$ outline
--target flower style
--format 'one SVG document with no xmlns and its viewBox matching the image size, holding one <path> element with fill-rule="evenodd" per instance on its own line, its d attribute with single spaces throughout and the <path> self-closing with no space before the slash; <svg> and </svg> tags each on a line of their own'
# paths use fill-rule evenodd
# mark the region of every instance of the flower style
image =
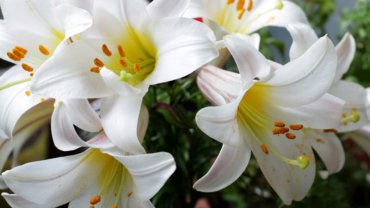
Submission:
<svg viewBox="0 0 370 208">
<path fill-rule="evenodd" d="M 240 74 L 240 87 L 228 87 L 224 94 L 213 100 L 218 106 L 205 108 L 198 112 L 196 119 L 199 128 L 209 136 L 224 144 L 218 157 L 207 174 L 197 181 L 194 185 L 195 189 L 207 192 L 219 190 L 234 182 L 242 173 L 247 165 L 252 151 L 256 158 L 263 173 L 273 188 L 286 204 L 290 204 L 292 200 L 301 200 L 307 193 L 314 179 L 315 173 L 315 160 L 310 144 L 306 139 L 302 131 L 304 127 L 323 129 L 332 128 L 339 125 L 343 102 L 333 96 L 324 96 L 334 80 L 336 65 L 336 56 L 334 47 L 330 40 L 326 37 L 321 38 L 300 57 L 283 66 L 274 63 L 270 63 L 253 47 L 249 38 L 245 36 L 226 36 L 225 45 L 229 49 L 237 64 Z M 207 93 L 214 90 L 209 86 Z M 228 79 L 238 80 L 237 76 Z"/>
<path fill-rule="evenodd" d="M 190 6 L 185 15 L 194 18 L 205 18 L 204 22 L 209 24 L 211 28 L 215 30 L 217 37 L 222 39 L 222 36 L 228 33 L 233 33 L 250 34 L 264 27 L 271 26 L 279 26 L 283 27 L 293 23 L 307 23 L 307 19 L 303 11 L 296 5 L 293 2 L 285 0 L 259 0 L 257 1 L 251 0 L 192 0 Z"/>
<path fill-rule="evenodd" d="M 194 20 L 178 17 L 186 10 L 187 1 L 173 0 L 167 5 L 168 1 L 156 0 L 147 5 L 142 1 L 116 0 L 103 1 L 105 2 L 96 1 L 93 8 L 94 28 L 81 35 L 79 39 L 66 46 L 54 57 L 40 69 L 40 73 L 34 77 L 31 89 L 36 93 L 45 94 L 51 97 L 64 99 L 71 98 L 95 98 L 106 97 L 116 94 L 125 96 L 135 94 L 144 94 L 150 85 L 161 83 L 177 79 L 189 74 L 216 57 L 217 51 L 214 45 L 215 38 L 210 30 L 202 24 Z"/>
<path fill-rule="evenodd" d="M 174 159 L 170 154 L 162 152 L 158 153 L 139 155 L 128 155 L 115 149 L 97 149 L 91 148 L 79 154 L 75 155 L 35 162 L 20 166 L 3 173 L 4 180 L 16 195 L 2 194 L 14 207 L 24 207 L 24 203 L 29 207 L 57 207 L 69 203 L 69 207 L 74 208 L 87 207 L 104 208 L 109 207 L 118 208 L 125 207 L 129 208 L 146 207 L 153 207 L 149 200 L 163 185 L 175 169 Z M 102 134 L 96 137 L 95 141 L 101 142 L 106 139 L 106 135 Z"/>
</svg>

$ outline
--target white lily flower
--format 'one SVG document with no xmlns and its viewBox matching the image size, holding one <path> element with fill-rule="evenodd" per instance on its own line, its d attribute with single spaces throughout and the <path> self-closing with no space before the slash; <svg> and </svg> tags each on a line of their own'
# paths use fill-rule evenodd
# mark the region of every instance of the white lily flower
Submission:
<svg viewBox="0 0 370 208">
<path fill-rule="evenodd" d="M 43 66 L 33 80 L 32 91 L 59 99 L 76 98 L 90 98 L 107 97 L 115 94 L 126 95 L 145 93 L 150 85 L 161 83 L 177 79 L 189 74 L 216 57 L 217 51 L 214 45 L 215 38 L 210 30 L 204 25 L 194 20 L 178 17 L 186 10 L 187 1 L 179 0 L 172 0 L 169 5 L 174 7 L 169 7 L 167 1 L 157 0 L 147 5 L 142 1 L 116 0 L 103 1 L 105 2 L 95 1 L 93 13 L 95 27 L 73 43 L 64 47 L 58 55 L 54 57 Z"/>
<path fill-rule="evenodd" d="M 358 129 L 368 123 L 369 123 L 369 119 L 366 106 L 367 105 L 366 90 L 359 84 L 347 81 L 341 80 L 342 76 L 348 71 L 355 54 L 356 49 L 355 40 L 351 34 L 347 33 L 338 44 L 336 47 L 336 51 L 338 59 L 338 63 L 334 81 L 328 92 L 329 93 L 346 101 L 344 110 L 342 114 L 341 125 L 337 130 L 340 132 L 346 132 Z M 293 39 L 290 55 L 291 60 L 295 59 L 301 56 L 318 38 L 313 29 L 307 25 L 299 24 L 294 24 L 287 27 Z"/>
<path fill-rule="evenodd" d="M 92 206 L 96 208 L 104 208 L 111 207 L 115 208 L 124 207 L 130 208 L 145 207 L 153 207 L 150 200 L 154 195 L 163 185 L 175 169 L 175 165 L 173 157 L 169 154 L 164 152 L 141 155 L 128 155 L 113 149 L 97 149 L 91 148 L 80 154 L 30 163 L 15 168 L 3 173 L 4 181 L 16 195 L 9 195 L 5 194 L 6 199 L 12 203 L 16 207 L 21 207 L 26 203 L 30 207 L 57 207 L 69 203 L 69 208 L 76 208 Z M 105 140 L 106 136 L 99 136 L 94 140 L 98 141 Z"/>
<path fill-rule="evenodd" d="M 319 99 L 326 93 L 334 79 L 336 66 L 336 56 L 334 47 L 330 40 L 326 37 L 321 38 L 299 58 L 283 66 L 269 63 L 250 43 L 246 36 L 227 36 L 224 43 L 235 59 L 241 76 L 241 86 L 233 89 L 228 88 L 226 99 L 219 98 L 214 100 L 224 105 L 205 108 L 198 112 L 196 119 L 199 128 L 209 136 L 224 144 L 220 154 L 207 174 L 197 181 L 194 185 L 195 189 L 206 192 L 219 190 L 227 186 L 236 180 L 246 168 L 252 151 L 256 158 L 263 173 L 273 188 L 286 204 L 290 204 L 292 200 L 301 200 L 307 193 L 313 182 L 315 174 L 315 159 L 310 144 L 305 138 L 302 132 L 302 127 L 309 127 L 322 129 L 331 128 L 338 126 L 343 104 L 340 100 L 332 96 L 328 96 L 324 99 Z M 236 94 L 239 95 L 234 99 L 228 100 Z M 212 91 L 212 86 L 208 90 Z"/>
<path fill-rule="evenodd" d="M 296 23 L 308 23 L 307 19 L 303 11 L 296 5 L 293 2 L 285 0 L 208 0 L 192 0 L 189 8 L 184 15 L 194 18 L 205 18 L 204 22 L 209 24 L 209 25 L 215 32 L 218 38 L 222 38 L 223 35 L 230 33 L 250 34 L 264 27 L 271 26 L 276 26 L 285 27 L 289 24 Z"/>
</svg>

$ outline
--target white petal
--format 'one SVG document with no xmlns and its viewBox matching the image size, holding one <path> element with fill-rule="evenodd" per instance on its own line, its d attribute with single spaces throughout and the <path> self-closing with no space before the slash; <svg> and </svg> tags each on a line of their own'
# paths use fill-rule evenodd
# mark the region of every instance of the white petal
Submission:
<svg viewBox="0 0 370 208">
<path fill-rule="evenodd" d="M 126 97 L 118 96 L 114 96 L 104 99 L 101 110 L 101 118 L 102 124 L 106 134 L 111 141 L 120 148 L 124 151 L 130 153 L 145 153 L 144 149 L 140 143 L 137 133 L 138 126 L 138 122 L 141 122 L 139 118 L 141 107 L 142 99 L 143 95 L 139 95 Z"/>
<path fill-rule="evenodd" d="M 145 85 L 146 84 L 141 84 L 137 86 L 132 86 L 131 84 L 124 82 L 120 81 L 118 76 L 113 72 L 107 68 L 103 67 L 100 72 L 101 75 L 106 85 L 116 92 L 116 93 L 121 95 L 123 96 L 127 96 L 141 94 L 145 94 L 147 91 L 149 86 Z"/>
<path fill-rule="evenodd" d="M 31 91 L 32 91 L 38 94 L 44 95 L 63 100 L 64 99 L 96 98 L 101 97 L 106 97 L 112 95 L 113 91 L 107 87 L 99 74 L 90 72 L 90 69 L 93 65 L 94 58 L 97 57 L 95 49 L 90 46 L 86 43 L 82 41 L 79 41 L 66 46 L 59 50 L 58 54 L 51 58 L 39 68 L 32 80 L 31 87 Z"/>
<path fill-rule="evenodd" d="M 211 30 L 209 29 L 203 24 L 191 19 L 180 18 L 172 19 L 168 18 L 160 21 L 155 21 L 149 25 L 148 31 L 157 50 L 157 57 L 155 69 L 144 82 L 148 84 L 157 84 L 177 79 L 185 76 L 191 73 L 200 67 L 206 64 L 217 57 L 218 53 L 214 44 L 215 38 Z"/>
<path fill-rule="evenodd" d="M 97 132 L 101 130 L 102 128 L 99 116 L 98 115 L 94 110 L 90 104 L 86 99 L 81 100 L 77 99 L 71 99 L 63 102 L 66 108 L 66 112 L 73 123 L 74 124 L 80 128 L 87 131 L 92 132 Z"/>
<path fill-rule="evenodd" d="M 174 158 L 168 153 L 162 152 L 157 153 L 140 155 L 134 155 L 126 156 L 112 155 L 123 164 L 131 175 L 133 180 L 133 193 L 137 195 L 141 200 L 148 200 L 154 196 L 164 184 L 176 169 Z"/>
<path fill-rule="evenodd" d="M 149 122 L 149 112 L 147 108 L 144 104 L 142 104 L 139 117 L 140 117 L 140 122 L 138 124 L 138 130 L 137 134 L 140 142 L 142 143 L 146 134 L 146 132 Z"/>
<path fill-rule="evenodd" d="M 308 138 L 311 144 L 311 145 L 320 157 L 324 163 L 327 169 L 329 174 L 332 174 L 338 172 L 343 168 L 345 160 L 345 154 L 341 142 L 335 133 L 326 133 L 322 131 L 309 130 L 305 130 L 304 133 Z"/>
<path fill-rule="evenodd" d="M 42 205 L 34 203 L 23 198 L 19 196 L 18 195 L 5 193 L 4 192 L 1 194 L 2 196 L 12 208 L 26 208 L 24 207 L 31 208 L 53 208 L 52 206 Z"/>
<path fill-rule="evenodd" d="M 204 1 L 195 0 L 191 0 L 191 1 L 188 8 L 187 9 L 184 15 L 184 17 L 195 18 L 200 18 L 198 17 L 206 18 L 210 18 L 210 17 L 207 11 L 204 7 L 203 5 Z M 209 5 L 212 7 L 216 5 L 219 5 L 220 3 L 219 2 L 221 1 L 215 1 L 214 3 L 215 5 Z"/>
<path fill-rule="evenodd" d="M 220 106 L 202 108 L 196 115 L 196 122 L 199 128 L 206 134 L 210 137 L 224 144 L 234 146 L 239 144 L 240 137 L 238 124 L 236 118 L 237 109 L 241 98 L 238 98 L 230 103 Z"/>
<path fill-rule="evenodd" d="M 7 136 L 11 137 L 14 128 L 16 123 L 23 114 L 28 110 L 34 106 L 39 103 L 39 100 L 35 100 L 28 96 L 24 93 L 29 90 L 29 82 L 25 82 L 11 87 L 6 89 L 0 90 L 0 128 L 3 129 Z M 30 77 L 20 66 L 14 66 L 7 71 L 1 76 L 0 81 L 0 85 L 4 85 L 20 80 L 25 79 Z"/>
<path fill-rule="evenodd" d="M 155 18 L 156 19 L 169 17 L 173 18 L 174 17 L 178 17 L 182 16 L 185 11 L 188 7 L 190 3 L 190 0 L 155 0 L 149 4 L 147 8 L 149 14 L 151 18 Z"/>
<path fill-rule="evenodd" d="M 249 33 L 253 32 L 264 27 L 269 26 L 288 27 L 286 26 L 290 24 L 301 23 L 308 24 L 307 18 L 304 12 L 301 8 L 291 1 L 285 0 L 282 1 L 284 7 L 280 10 L 276 9 L 266 13 L 266 11 L 265 5 L 268 9 L 272 5 L 278 3 L 280 1 L 261 0 L 260 6 L 261 10 L 258 13 L 257 8 L 252 10 L 253 14 L 257 18 L 252 21 L 249 27 Z M 263 12 L 266 14 L 261 15 L 260 12 Z"/>
<path fill-rule="evenodd" d="M 335 75 L 337 63 L 333 43 L 326 37 L 321 38 L 309 49 L 300 57 L 292 61 L 275 71 L 274 77 L 266 83 L 273 86 L 273 91 L 270 95 L 270 98 L 275 102 L 285 106 L 298 106 L 307 104 L 316 100 L 324 95 L 332 84 Z M 299 98 L 296 97 L 299 93 Z"/>
<path fill-rule="evenodd" d="M 253 39 L 246 36 L 236 35 L 231 36 L 225 36 L 225 43 L 227 47 L 230 51 L 238 67 L 241 77 L 243 85 L 246 85 L 246 83 L 249 83 L 256 78 L 259 80 L 263 80 L 267 78 L 270 74 L 271 69 L 269 64 L 266 58 L 254 47 L 254 43 Z"/>
<path fill-rule="evenodd" d="M 220 105 L 228 103 L 237 98 L 242 89 L 241 79 L 239 74 L 218 68 L 211 65 L 207 65 L 201 69 L 197 77 L 197 83 L 198 87 L 202 93 L 206 98 L 210 102 L 215 105 Z"/>
<path fill-rule="evenodd" d="M 220 190 L 226 187 L 238 179 L 242 173 L 243 173 L 249 162 L 251 154 L 251 150 L 245 142 L 244 140 L 240 140 L 240 144 L 236 146 L 232 146 L 224 145 L 223 146 L 217 158 L 207 174 L 195 182 L 194 186 L 193 186 L 196 190 L 204 192 L 212 192 Z"/>
<path fill-rule="evenodd" d="M 312 103 L 305 105 L 293 108 L 285 107 L 280 106 L 272 109 L 269 113 L 277 120 L 283 120 L 288 123 L 300 123 L 307 127 L 319 129 L 325 129 L 336 128 L 339 126 L 344 107 L 344 101 L 336 97 L 329 94 L 325 94 L 324 96 Z"/>
<path fill-rule="evenodd" d="M 356 131 L 354 131 L 344 135 L 344 139 L 351 139 L 358 145 L 369 155 L 370 155 L 370 126 L 368 125 Z"/>
<path fill-rule="evenodd" d="M 3 172 L 4 179 L 7 184 L 14 193 L 25 199 L 38 204 L 47 204 L 52 207 L 56 207 L 64 204 L 79 196 L 82 193 L 86 192 L 95 185 L 99 174 L 104 170 L 104 166 L 99 163 L 95 163 L 92 161 L 98 161 L 100 154 L 92 155 L 88 157 L 87 156 L 91 151 L 87 151 L 77 155 L 58 158 L 42 161 L 30 163 L 15 168 L 9 171 Z"/>
<path fill-rule="evenodd" d="M 346 33 L 342 40 L 338 43 L 336 47 L 336 51 L 338 59 L 338 63 L 337 72 L 336 76 L 335 81 L 339 81 L 346 72 L 347 72 L 354 57 L 356 52 L 356 44 L 354 39 L 352 35 L 348 33 Z"/>
<path fill-rule="evenodd" d="M 92 18 L 90 14 L 86 11 L 82 9 L 66 4 L 63 4 L 56 7 L 56 14 L 60 20 L 62 24 L 64 29 L 65 39 L 66 39 L 82 32 L 88 29 L 92 24 Z"/>
<path fill-rule="evenodd" d="M 303 24 L 291 24 L 293 25 L 288 25 L 287 29 L 292 37 L 293 41 L 289 52 L 290 60 L 293 60 L 299 57 L 305 53 L 318 39 L 318 38 L 315 32 L 309 25 Z"/>
<path fill-rule="evenodd" d="M 269 154 L 265 154 L 261 149 L 261 145 L 256 138 L 247 138 L 253 152 L 264 175 L 269 183 L 286 205 L 290 205 L 293 200 L 297 201 L 302 200 L 309 190 L 314 180 L 315 174 L 315 158 L 311 148 L 307 141 L 302 139 L 302 134 L 297 133 L 297 138 L 293 140 L 286 139 L 284 135 L 278 136 L 266 135 L 265 138 L 270 145 L 286 157 L 294 159 L 301 155 L 305 155 L 310 158 L 308 167 L 303 170 L 296 166 L 288 164 L 284 162 L 269 151 Z"/>
<path fill-rule="evenodd" d="M 76 149 L 85 146 L 85 142 L 80 138 L 75 129 L 72 122 L 67 113 L 67 111 L 66 106 L 62 103 L 57 103 L 54 111 L 52 116 L 51 125 L 52 136 L 54 144 L 58 149 L 65 151 L 75 150 Z"/>
</svg>

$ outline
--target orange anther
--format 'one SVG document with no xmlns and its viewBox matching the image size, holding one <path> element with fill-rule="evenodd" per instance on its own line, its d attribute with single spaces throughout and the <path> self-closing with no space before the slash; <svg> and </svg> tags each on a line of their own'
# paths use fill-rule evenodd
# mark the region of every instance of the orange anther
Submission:
<svg viewBox="0 0 370 208">
<path fill-rule="evenodd" d="M 39 50 L 42 54 L 46 56 L 50 55 L 50 53 L 48 49 L 44 46 L 43 45 L 39 45 Z"/>
<path fill-rule="evenodd" d="M 236 9 L 239 11 L 243 9 L 245 4 L 245 0 L 238 0 Z"/>
<path fill-rule="evenodd" d="M 274 126 L 279 127 L 285 127 L 285 123 L 281 121 L 276 121 L 275 123 L 274 121 Z"/>
<path fill-rule="evenodd" d="M 289 129 L 296 130 L 300 130 L 304 127 L 303 126 L 302 124 L 293 124 L 289 126 L 291 128 Z"/>
<path fill-rule="evenodd" d="M 96 73 L 100 73 L 100 68 L 98 67 L 92 67 L 90 70 L 90 72 Z"/>
<path fill-rule="evenodd" d="M 26 96 L 30 96 L 31 94 L 31 92 L 29 91 L 25 91 Z"/>
<path fill-rule="evenodd" d="M 286 136 L 286 138 L 291 139 L 295 139 L 296 137 L 296 135 L 292 133 L 287 133 Z"/>
<path fill-rule="evenodd" d="M 106 44 L 103 44 L 102 46 L 102 50 L 105 55 L 108 56 L 112 56 L 112 52 L 111 52 Z"/>
<path fill-rule="evenodd" d="M 20 46 L 16 46 L 15 49 L 22 52 L 24 55 L 27 54 L 28 51 L 22 47 Z"/>
<path fill-rule="evenodd" d="M 134 72 L 137 73 L 140 71 L 140 66 L 138 64 L 134 64 Z"/>
<path fill-rule="evenodd" d="M 114 204 L 113 204 L 111 208 L 118 208 L 118 206 Z"/>
<path fill-rule="evenodd" d="M 121 57 L 125 57 L 126 55 L 126 54 L 121 45 L 119 45 L 117 46 L 119 54 Z"/>
<path fill-rule="evenodd" d="M 104 64 L 100 59 L 96 58 L 94 60 L 94 64 L 99 67 L 103 67 L 104 65 Z"/>
<path fill-rule="evenodd" d="M 132 197 L 130 196 L 134 193 L 130 192 L 128 193 L 128 197 Z"/>
<path fill-rule="evenodd" d="M 19 61 L 22 59 L 20 57 L 11 52 L 7 52 L 7 56 L 14 61 Z"/>
<path fill-rule="evenodd" d="M 264 144 L 262 144 L 261 147 L 262 152 L 266 154 L 266 156 L 269 152 L 266 145 Z"/>
<path fill-rule="evenodd" d="M 90 199 L 90 204 L 94 205 L 99 203 L 101 200 L 101 196 L 99 195 L 96 196 Z"/>
<path fill-rule="evenodd" d="M 13 54 L 14 54 L 22 59 L 25 57 L 25 54 L 21 51 L 16 48 L 15 48 L 12 50 Z"/>
<path fill-rule="evenodd" d="M 227 0 L 227 4 L 231 4 L 234 3 L 234 0 Z"/>
<path fill-rule="evenodd" d="M 89 208 L 96 208 L 93 206 L 89 206 Z"/>
<path fill-rule="evenodd" d="M 337 133 L 337 130 L 335 129 L 325 129 L 324 132 L 327 133 Z"/>
<path fill-rule="evenodd" d="M 248 11 L 251 11 L 253 8 L 253 0 L 249 0 L 247 8 Z"/>
<path fill-rule="evenodd" d="M 285 134 L 285 133 L 289 132 L 289 128 L 283 127 L 281 129 L 280 127 L 280 132 L 281 134 Z"/>
<path fill-rule="evenodd" d="M 280 128 L 274 128 L 272 131 L 273 135 L 279 135 L 280 133 Z"/>
<path fill-rule="evenodd" d="M 120 62 L 121 64 L 124 68 L 128 66 L 127 62 L 123 59 L 121 59 Z"/>
<path fill-rule="evenodd" d="M 24 70 L 28 72 L 32 72 L 34 70 L 33 67 L 29 66 L 28 64 L 22 63 L 22 65 L 21 65 Z"/>
</svg>

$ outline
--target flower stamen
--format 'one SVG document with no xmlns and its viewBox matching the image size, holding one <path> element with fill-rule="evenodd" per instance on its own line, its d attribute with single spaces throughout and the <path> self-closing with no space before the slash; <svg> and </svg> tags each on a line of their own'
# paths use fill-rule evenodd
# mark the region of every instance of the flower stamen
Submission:
<svg viewBox="0 0 370 208">
<path fill-rule="evenodd" d="M 126 54 L 121 45 L 119 45 L 117 46 L 120 57 L 124 58 L 126 55 Z"/>
<path fill-rule="evenodd" d="M 282 121 L 275 121 L 274 124 L 275 127 L 285 127 L 285 123 Z"/>
<path fill-rule="evenodd" d="M 99 74 L 100 72 L 100 68 L 98 67 L 92 67 L 91 69 L 90 67 L 90 72 L 91 72 Z"/>
<path fill-rule="evenodd" d="M 112 56 L 112 52 L 111 52 L 106 44 L 103 44 L 102 46 L 102 50 L 105 55 L 108 56 Z"/>
<path fill-rule="evenodd" d="M 94 197 L 90 199 L 90 203 L 91 205 L 95 205 L 99 203 L 101 200 L 101 196 L 99 195 L 98 195 L 94 196 Z"/>
<path fill-rule="evenodd" d="M 356 123 L 361 119 L 361 117 L 357 110 L 356 109 L 352 109 L 352 110 L 349 116 L 348 116 L 345 114 L 342 115 L 341 122 L 343 125 L 347 125 L 349 122 Z"/>
<path fill-rule="evenodd" d="M 104 63 L 98 58 L 95 58 L 94 60 L 94 64 L 98 67 L 104 67 Z"/>
<path fill-rule="evenodd" d="M 269 152 L 267 146 L 264 144 L 262 144 L 261 147 L 262 152 L 267 155 L 269 154 Z"/>
<path fill-rule="evenodd" d="M 288 133 L 284 136 L 287 136 L 285 137 L 292 140 L 296 138 L 296 135 L 292 133 Z"/>
<path fill-rule="evenodd" d="M 42 54 L 46 56 L 50 55 L 50 53 L 48 49 L 44 46 L 43 45 L 39 45 L 39 50 Z"/>
<path fill-rule="evenodd" d="M 34 70 L 33 67 L 29 66 L 28 64 L 22 63 L 22 65 L 21 65 L 24 70 L 28 72 L 32 72 Z"/>
<path fill-rule="evenodd" d="M 297 131 L 302 129 L 303 127 L 303 125 L 301 124 L 292 124 L 289 126 L 291 130 L 293 130 Z"/>
</svg>

